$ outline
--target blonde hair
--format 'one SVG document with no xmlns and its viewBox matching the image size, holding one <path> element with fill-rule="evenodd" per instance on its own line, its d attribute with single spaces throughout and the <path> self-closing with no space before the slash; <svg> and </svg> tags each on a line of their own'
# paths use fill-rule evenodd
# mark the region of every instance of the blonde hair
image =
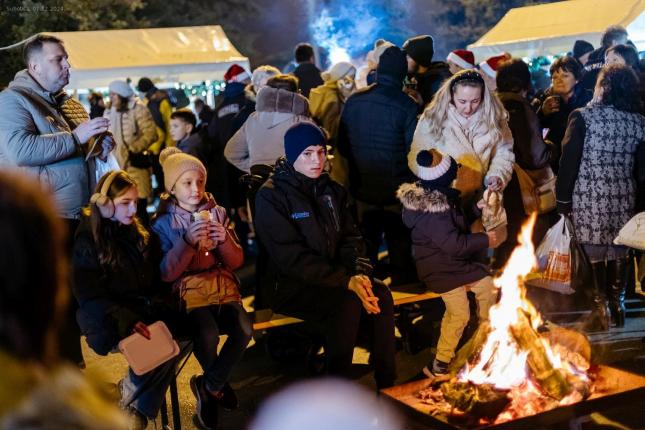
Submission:
<svg viewBox="0 0 645 430">
<path fill-rule="evenodd" d="M 502 139 L 502 130 L 507 127 L 508 115 L 504 107 L 495 94 L 492 93 L 486 86 L 482 76 L 479 72 L 472 70 L 462 70 L 454 75 L 449 79 L 445 81 L 435 95 L 433 99 L 423 112 L 422 117 L 426 120 L 428 127 L 428 131 L 431 135 L 440 136 L 443 130 L 443 125 L 447 118 L 450 105 L 453 101 L 454 93 L 455 89 L 459 86 L 463 86 L 480 87 L 483 95 L 481 103 L 478 108 L 481 112 L 481 120 L 492 132 L 494 140 L 497 141 Z"/>
</svg>

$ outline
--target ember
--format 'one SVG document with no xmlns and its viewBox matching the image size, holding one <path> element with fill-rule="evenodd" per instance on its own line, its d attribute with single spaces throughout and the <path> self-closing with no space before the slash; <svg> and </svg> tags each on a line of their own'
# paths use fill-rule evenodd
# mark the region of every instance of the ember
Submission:
<svg viewBox="0 0 645 430">
<path fill-rule="evenodd" d="M 572 331 L 557 327 L 546 329 L 538 312 L 525 296 L 524 279 L 536 265 L 534 248 L 530 238 L 535 221 L 535 214 L 523 228 L 519 238 L 519 246 L 515 249 L 501 275 L 495 279 L 495 286 L 500 289 L 500 301 L 491 308 L 489 321 L 480 325 L 473 337 L 459 352 L 451 364 L 452 378 L 436 378 L 429 387 L 417 393 L 420 399 L 441 411 L 454 415 L 465 415 L 476 424 L 499 423 L 535 414 L 585 399 L 591 393 L 589 375 L 590 348 L 585 336 Z"/>
</svg>

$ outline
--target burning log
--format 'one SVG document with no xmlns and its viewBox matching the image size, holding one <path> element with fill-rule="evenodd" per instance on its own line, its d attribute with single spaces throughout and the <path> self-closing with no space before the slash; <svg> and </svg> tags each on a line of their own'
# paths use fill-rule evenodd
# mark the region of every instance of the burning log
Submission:
<svg viewBox="0 0 645 430">
<path fill-rule="evenodd" d="M 543 390 L 550 396 L 555 399 L 560 400 L 572 392 L 572 387 L 558 369 L 554 368 L 550 361 L 540 337 L 537 332 L 533 329 L 527 316 L 521 309 L 518 309 L 518 319 L 517 324 L 510 326 L 510 330 L 513 337 L 521 349 L 528 351 L 527 364 L 533 376 Z"/>
<path fill-rule="evenodd" d="M 475 384 L 468 382 L 454 382 L 443 384 L 441 388 L 444 398 L 450 405 L 476 418 L 484 417 L 490 419 L 494 418 L 504 410 L 511 400 L 507 395 L 509 390 L 501 390 L 496 388 L 491 384 Z"/>
</svg>

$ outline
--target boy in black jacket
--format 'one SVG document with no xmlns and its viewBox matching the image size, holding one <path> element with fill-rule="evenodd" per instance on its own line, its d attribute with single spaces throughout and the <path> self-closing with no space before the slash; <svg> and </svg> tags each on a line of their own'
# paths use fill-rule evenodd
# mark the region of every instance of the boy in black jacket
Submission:
<svg viewBox="0 0 645 430">
<path fill-rule="evenodd" d="M 285 135 L 285 156 L 276 163 L 275 172 L 259 191 L 256 198 L 256 229 L 261 242 L 268 252 L 271 291 L 267 291 L 272 309 L 279 313 L 303 319 L 320 328 L 325 337 L 328 372 L 333 375 L 348 376 L 361 319 L 366 319 L 371 326 L 373 337 L 372 352 L 377 388 L 391 387 L 395 379 L 395 350 L 393 300 L 386 286 L 372 282 L 365 272 L 369 272 L 369 263 L 365 256 L 365 245 L 349 211 L 347 194 L 341 185 L 333 181 L 323 169 L 326 157 L 326 138 L 321 129 L 310 123 L 302 122 L 289 129 Z"/>
<path fill-rule="evenodd" d="M 414 183 L 402 184 L 396 195 L 403 204 L 403 221 L 412 231 L 413 250 L 419 278 L 425 282 L 428 289 L 440 295 L 445 304 L 446 310 L 441 323 L 441 332 L 437 347 L 437 353 L 433 363 L 422 370 L 428 376 L 448 373 L 448 367 L 470 315 L 466 291 L 472 291 L 476 297 L 479 317 L 481 321 L 488 317 L 488 310 L 495 300 L 496 293 L 488 267 L 475 261 L 475 256 L 489 247 L 495 247 L 499 244 L 495 233 L 470 233 L 471 222 L 462 212 L 458 191 L 450 187 L 457 175 L 458 166 L 455 160 L 433 149 L 419 151 L 416 157 L 409 159 L 409 168 L 420 180 Z"/>
</svg>

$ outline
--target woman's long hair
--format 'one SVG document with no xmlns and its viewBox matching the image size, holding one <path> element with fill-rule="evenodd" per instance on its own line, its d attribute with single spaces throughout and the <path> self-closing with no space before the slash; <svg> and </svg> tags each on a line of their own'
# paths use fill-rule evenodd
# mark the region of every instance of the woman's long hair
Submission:
<svg viewBox="0 0 645 430">
<path fill-rule="evenodd" d="M 470 78 L 470 75 L 478 72 L 471 70 L 464 70 L 457 73 L 443 83 L 431 102 L 424 111 L 422 116 L 427 122 L 430 135 L 438 137 L 442 135 L 443 129 L 443 125 L 448 116 L 448 109 L 453 101 L 454 93 L 459 86 L 466 86 L 477 87 L 482 90 L 482 101 L 478 109 L 481 110 L 481 119 L 493 133 L 494 141 L 502 140 L 502 130 L 507 122 L 507 113 L 500 101 L 486 86 L 481 76 Z"/>
<path fill-rule="evenodd" d="M 115 237 L 118 231 L 129 230 L 132 235 L 135 239 L 137 248 L 142 252 L 146 249 L 150 235 L 136 215 L 135 216 L 131 225 L 120 225 L 119 223 L 103 217 L 97 205 L 91 204 L 84 209 L 84 215 L 89 216 L 92 236 L 96 245 L 99 262 L 103 265 L 111 267 L 117 267 L 120 262 L 120 256 L 115 245 Z M 106 193 L 112 201 L 125 193 L 130 189 L 137 186 L 134 179 L 124 171 L 120 171 L 114 178 Z M 97 185 L 97 192 L 102 188 L 104 183 L 109 175 L 109 173 L 103 176 L 99 181 Z"/>
<path fill-rule="evenodd" d="M 46 365 L 55 364 L 57 356 L 57 334 L 69 297 L 67 285 L 68 265 L 65 247 L 65 227 L 58 217 L 53 200 L 31 179 L 16 173 L 0 172 L 0 242 L 4 248 L 0 256 L 0 349 L 16 357 L 27 360 L 36 360 Z M 69 236 L 75 232 L 66 232 Z"/>
</svg>

